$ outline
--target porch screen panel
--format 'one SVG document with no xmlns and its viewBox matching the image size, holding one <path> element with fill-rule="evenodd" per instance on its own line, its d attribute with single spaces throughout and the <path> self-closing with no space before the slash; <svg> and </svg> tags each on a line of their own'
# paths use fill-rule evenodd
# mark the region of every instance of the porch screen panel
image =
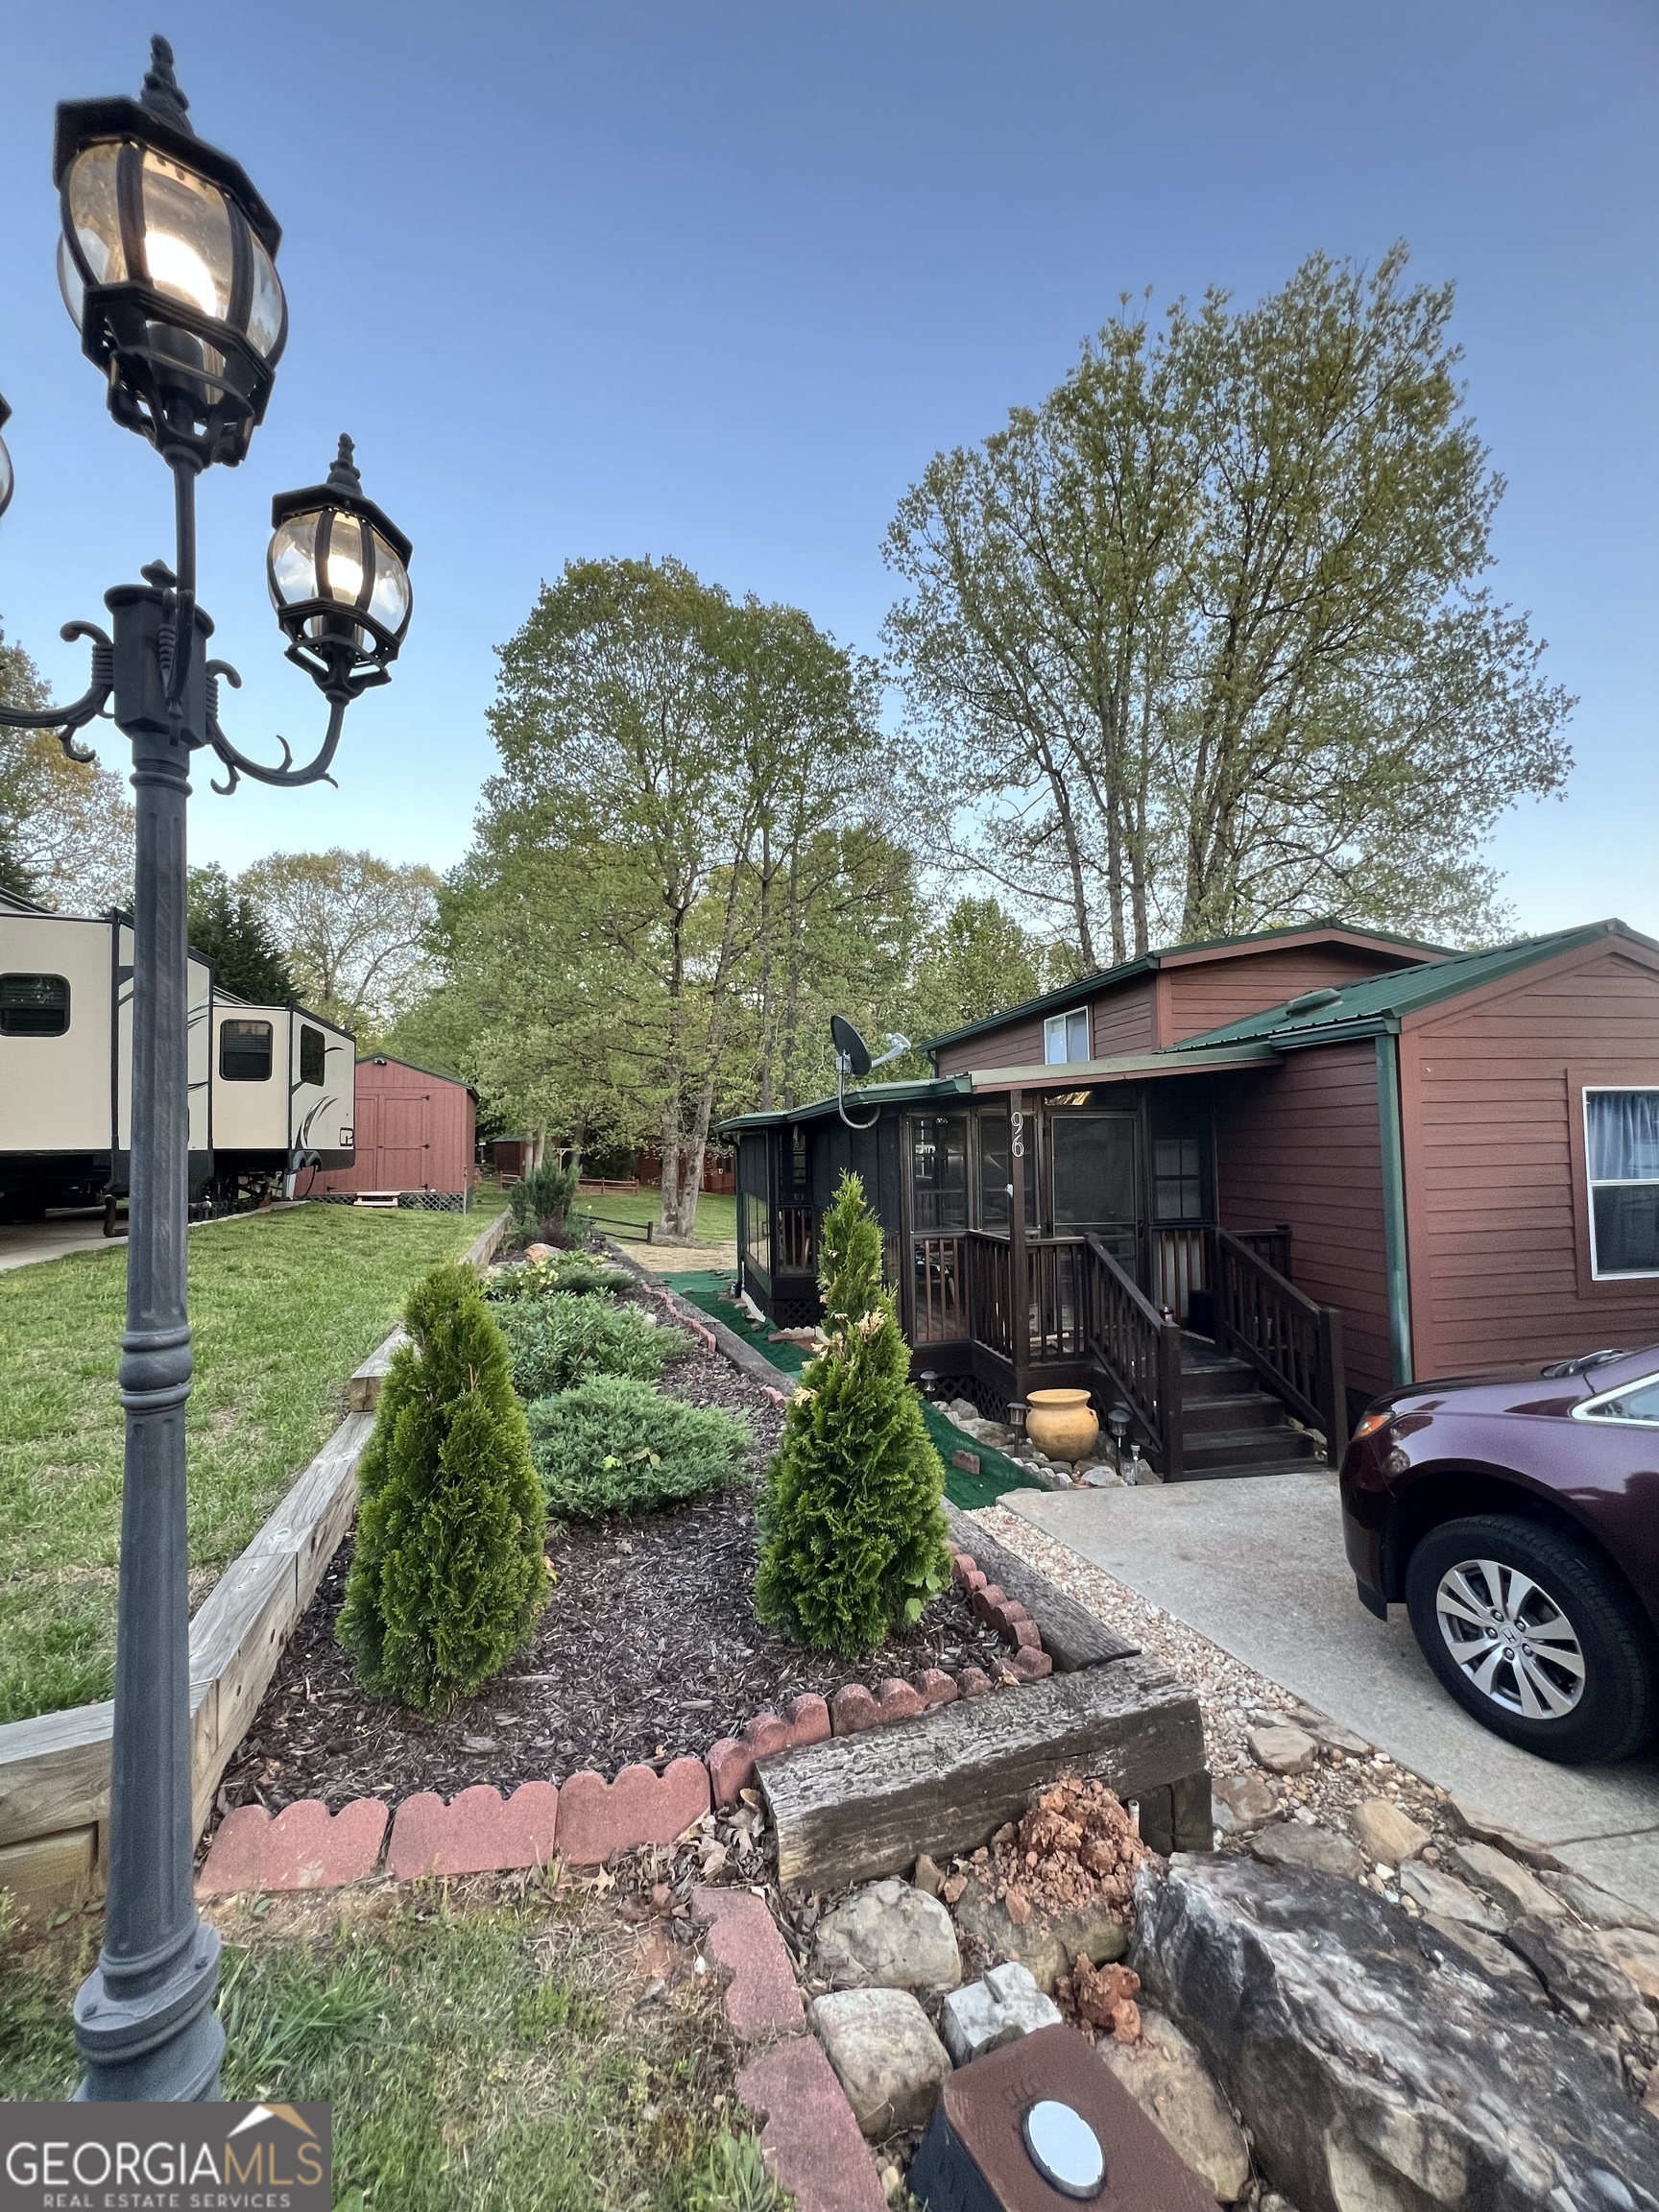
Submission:
<svg viewBox="0 0 1659 2212">
<path fill-rule="evenodd" d="M 1586 1089 L 1584 1095 L 1586 1144 L 1591 1205 L 1593 1274 L 1598 1278 L 1659 1274 L 1659 1089 Z"/>
<path fill-rule="evenodd" d="M 912 1229 L 917 1232 L 962 1232 L 968 1227 L 967 1125 L 965 1117 L 918 1116 L 912 1123 Z"/>
<path fill-rule="evenodd" d="M 978 1118 L 978 1226 L 989 1233 L 1007 1234 L 1011 1226 L 1011 1142 L 1009 1114 L 1005 1111 L 982 1113 Z"/>
<path fill-rule="evenodd" d="M 1138 1217 L 1134 1121 L 1128 1115 L 1054 1114 L 1050 1122 L 1055 1232 L 1063 1235 L 1118 1224 L 1134 1224 Z"/>
</svg>

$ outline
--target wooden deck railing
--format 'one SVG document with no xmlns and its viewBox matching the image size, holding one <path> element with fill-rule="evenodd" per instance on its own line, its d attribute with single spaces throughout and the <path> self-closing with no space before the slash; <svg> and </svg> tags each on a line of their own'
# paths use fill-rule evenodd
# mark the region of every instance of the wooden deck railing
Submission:
<svg viewBox="0 0 1659 2212">
<path fill-rule="evenodd" d="M 910 1239 L 913 1298 L 913 1344 L 961 1339 L 969 1334 L 969 1318 L 966 1305 L 963 1257 L 966 1238 L 961 1234 L 913 1235 Z"/>
<path fill-rule="evenodd" d="M 777 1209 L 774 1246 L 774 1266 L 778 1272 L 814 1273 L 816 1269 L 815 1239 L 815 1217 L 811 1207 L 781 1206 Z"/>
<path fill-rule="evenodd" d="M 1085 1358 L 1087 1345 L 1084 1276 L 1086 1239 L 1079 1238 L 1026 1238 L 1029 1290 L 1030 1358 L 1037 1362 L 1077 1359 Z"/>
<path fill-rule="evenodd" d="M 1178 1323 L 1166 1321 L 1101 1239 L 1092 1234 L 1084 1242 L 1082 1264 L 1085 1313 L 1084 1334 L 1088 1356 L 1104 1370 L 1130 1407 L 1165 1480 L 1179 1479 L 1184 1465 L 1181 1370 L 1181 1331 Z"/>
<path fill-rule="evenodd" d="M 1264 1382 L 1294 1413 L 1325 1433 L 1329 1463 L 1337 1465 L 1348 1439 L 1340 1313 L 1310 1299 L 1238 1237 L 1218 1228 L 1211 1230 L 1212 1286 L 1218 1336 L 1255 1367 Z"/>
<path fill-rule="evenodd" d="M 974 1340 L 1012 1363 L 1015 1344 L 1013 1302 L 1010 1295 L 1011 1252 L 1008 1238 L 973 1231 L 966 1238 L 968 1276 L 968 1313 Z"/>
</svg>

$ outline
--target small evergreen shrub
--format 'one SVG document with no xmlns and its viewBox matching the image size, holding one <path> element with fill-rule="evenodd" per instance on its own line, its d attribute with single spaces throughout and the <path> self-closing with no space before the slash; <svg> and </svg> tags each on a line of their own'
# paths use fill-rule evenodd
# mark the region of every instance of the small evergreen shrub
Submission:
<svg viewBox="0 0 1659 2212">
<path fill-rule="evenodd" d="M 514 1384 L 520 1398 L 530 1402 L 566 1390 L 595 1375 L 622 1376 L 649 1382 L 657 1381 L 671 1358 L 682 1356 L 690 1348 L 679 1331 L 657 1326 L 637 1307 L 618 1305 L 600 1295 L 559 1294 L 533 1301 L 517 1301 L 500 1308 L 500 1325 L 510 1350 Z"/>
<path fill-rule="evenodd" d="M 368 1692 L 439 1717 L 475 1691 L 524 1646 L 546 1601 L 548 1583 L 543 1546 L 545 1509 L 531 1458 L 524 1412 L 513 1390 L 508 1348 L 469 1267 L 453 1263 L 434 1269 L 412 1293 L 404 1318 L 411 1341 L 397 1351 L 382 1389 L 374 1431 L 360 1465 L 356 1546 L 337 1632 Z"/>
<path fill-rule="evenodd" d="M 601 1376 L 528 1407 L 533 1458 L 552 1515 L 561 1519 L 593 1519 L 609 1514 L 642 1513 L 691 1500 L 728 1485 L 739 1473 L 751 1440 L 746 1421 L 716 1409 L 699 1408 L 657 1392 L 640 1380 Z"/>
<path fill-rule="evenodd" d="M 501 1267 L 487 1283 L 485 1294 L 493 1304 L 531 1301 L 565 1292 L 580 1295 L 602 1293 L 613 1297 L 634 1286 L 635 1278 L 625 1270 L 610 1265 L 594 1254 L 574 1250 L 555 1253 L 551 1258 Z"/>
<path fill-rule="evenodd" d="M 525 1241 L 555 1240 L 565 1234 L 565 1218 L 578 1189 L 579 1168 L 574 1159 L 568 1166 L 561 1166 L 556 1160 L 546 1160 L 507 1190 L 506 1197 L 518 1233 Z"/>
<path fill-rule="evenodd" d="M 856 1176 L 845 1175 L 821 1226 L 821 1278 L 827 1349 L 807 1366 L 786 1410 L 781 1449 L 771 1464 L 759 1510 L 762 1545 L 757 1586 L 757 1611 L 807 1646 L 851 1657 L 878 1646 L 899 1624 L 913 1621 L 949 1579 L 943 1465 L 926 1433 L 919 1397 L 909 1382 L 909 1352 L 900 1330 L 891 1294 L 880 1283 L 881 1237 Z"/>
</svg>

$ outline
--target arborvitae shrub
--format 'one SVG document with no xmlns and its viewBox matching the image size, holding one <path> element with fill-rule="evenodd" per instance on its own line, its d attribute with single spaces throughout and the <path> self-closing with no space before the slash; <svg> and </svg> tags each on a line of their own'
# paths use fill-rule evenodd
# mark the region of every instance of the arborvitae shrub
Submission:
<svg viewBox="0 0 1659 2212">
<path fill-rule="evenodd" d="M 850 1657 L 878 1646 L 897 1625 L 916 1620 L 928 1599 L 947 1584 L 950 1568 L 943 1512 L 944 1466 L 927 1436 L 891 1294 L 880 1284 L 881 1237 L 857 1177 L 847 1175 L 821 1225 L 821 1274 L 827 1349 L 807 1366 L 786 1411 L 781 1449 L 771 1465 L 760 1509 L 762 1547 L 757 1588 L 757 1611 L 805 1645 Z"/>
<path fill-rule="evenodd" d="M 564 1235 L 566 1215 L 578 1190 L 579 1168 L 574 1161 L 567 1166 L 561 1166 L 556 1160 L 546 1160 L 510 1187 L 506 1194 L 518 1233 L 527 1242 L 542 1238 L 550 1241 Z"/>
<path fill-rule="evenodd" d="M 752 1439 L 746 1421 L 716 1409 L 699 1408 L 657 1392 L 645 1382 L 614 1377 L 600 1377 L 531 1406 L 528 1414 L 535 1465 L 543 1482 L 549 1513 L 559 1519 L 593 1519 L 608 1514 L 640 1513 L 698 1498 L 735 1479 Z"/>
<path fill-rule="evenodd" d="M 477 1690 L 525 1645 L 547 1598 L 543 1502 L 530 1455 L 524 1412 L 514 1391 L 507 1346 L 468 1266 L 453 1263 L 432 1270 L 412 1294 L 404 1318 L 411 1341 L 396 1353 L 381 1392 L 375 1429 L 360 1465 L 356 1546 L 338 1630 L 366 1690 L 434 1717 Z"/>
<path fill-rule="evenodd" d="M 657 1326 L 637 1307 L 616 1305 L 603 1296 L 560 1294 L 534 1301 L 517 1301 L 499 1308 L 499 1322 L 510 1350 L 514 1385 L 524 1401 L 541 1399 L 570 1388 L 597 1375 L 624 1376 L 650 1382 L 658 1381 L 669 1360 L 689 1351 L 688 1342 L 677 1330 Z"/>
</svg>

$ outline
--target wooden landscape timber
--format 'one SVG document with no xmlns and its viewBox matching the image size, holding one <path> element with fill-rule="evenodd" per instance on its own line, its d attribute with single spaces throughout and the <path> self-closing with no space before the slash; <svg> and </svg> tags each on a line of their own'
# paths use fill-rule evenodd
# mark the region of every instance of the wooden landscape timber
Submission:
<svg viewBox="0 0 1659 2212">
<path fill-rule="evenodd" d="M 228 1565 L 192 1620 L 190 1637 L 193 1808 L 197 1833 L 205 1826 L 221 1778 L 271 1680 L 281 1652 L 352 1521 L 357 1465 L 371 1435 L 380 1383 L 403 1334 L 399 1328 L 360 1365 L 347 1387 L 352 1410 L 301 1475 L 243 1552 Z M 0 1726 L 0 1889 L 11 1889 L 25 1914 L 80 1903 L 100 1886 L 108 1806 L 113 1703 L 108 1700 Z M 482 1267 L 498 1246 L 510 1217 L 503 1212 L 469 1246 L 463 1262 Z"/>
<path fill-rule="evenodd" d="M 961 1700 L 904 1725 L 838 1737 L 760 1762 L 760 1787 L 777 1830 L 780 1883 L 821 1891 L 907 1871 L 923 1851 L 942 1863 L 983 1845 L 997 1828 L 1024 1811 L 1032 1790 L 1067 1771 L 1101 1779 L 1125 1801 L 1141 1803 L 1142 1831 L 1153 1849 L 1210 1849 L 1213 1839 L 1201 1717 L 1196 1698 L 1163 1668 L 1142 1658 L 1124 1658 L 994 1696 Z"/>
<path fill-rule="evenodd" d="M 1048 1578 L 989 1536 L 972 1517 L 947 1501 L 943 1505 L 952 1544 L 971 1556 L 989 1580 L 1010 1598 L 1019 1601 L 1036 1623 L 1057 1673 L 1067 1673 L 1139 1654 L 1140 1647 L 1116 1634 L 1063 1593 Z"/>
</svg>

